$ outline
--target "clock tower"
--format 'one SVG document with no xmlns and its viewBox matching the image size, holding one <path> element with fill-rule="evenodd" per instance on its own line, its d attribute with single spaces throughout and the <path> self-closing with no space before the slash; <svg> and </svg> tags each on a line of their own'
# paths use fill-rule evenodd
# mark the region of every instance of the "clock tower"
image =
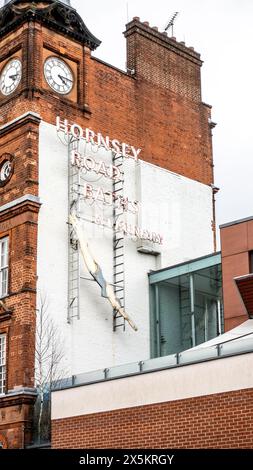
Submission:
<svg viewBox="0 0 253 470">
<path fill-rule="evenodd" d="M 91 51 L 101 43 L 89 31 L 78 14 L 71 6 L 69 0 L 5 0 L 4 5 L 0 10 L 0 448 L 22 448 L 30 444 L 33 418 L 33 408 L 36 398 L 34 376 L 37 269 L 37 253 L 38 221 L 41 204 L 39 197 L 39 128 L 42 120 L 54 124 L 56 114 L 90 117 L 89 92 L 85 75 L 87 71 L 86 63 Z"/>
</svg>

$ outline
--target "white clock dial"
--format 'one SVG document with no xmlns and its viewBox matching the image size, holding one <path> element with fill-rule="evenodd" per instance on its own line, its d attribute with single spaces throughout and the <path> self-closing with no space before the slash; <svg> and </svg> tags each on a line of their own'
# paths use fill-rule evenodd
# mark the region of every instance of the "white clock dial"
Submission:
<svg viewBox="0 0 253 470">
<path fill-rule="evenodd" d="M 69 66 L 62 60 L 56 57 L 50 57 L 45 61 L 44 68 L 44 73 L 46 80 L 48 84 L 52 89 L 58 93 L 63 94 L 69 94 L 73 87 L 74 79 L 73 74 Z"/>
<path fill-rule="evenodd" d="M 12 174 L 13 170 L 13 166 L 11 161 L 8 160 L 4 162 L 0 168 L 0 186 L 9 180 Z"/>
<path fill-rule="evenodd" d="M 4 163 L 1 169 L 0 176 L 1 181 L 4 181 L 9 178 L 9 177 L 11 173 L 11 163 L 8 161 Z"/>
<path fill-rule="evenodd" d="M 1 74 L 0 83 L 0 87 L 2 94 L 6 95 L 6 96 L 11 94 L 18 86 L 20 82 L 22 74 L 22 65 L 20 60 L 16 58 L 14 58 L 7 63 L 3 70 Z"/>
</svg>

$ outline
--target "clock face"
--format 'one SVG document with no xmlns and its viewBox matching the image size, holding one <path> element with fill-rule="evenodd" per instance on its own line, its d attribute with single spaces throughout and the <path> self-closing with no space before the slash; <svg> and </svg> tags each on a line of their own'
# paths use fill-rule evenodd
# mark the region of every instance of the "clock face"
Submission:
<svg viewBox="0 0 253 470">
<path fill-rule="evenodd" d="M 22 74 L 22 65 L 20 60 L 16 58 L 14 58 L 7 63 L 3 70 L 1 74 L 0 83 L 0 87 L 2 94 L 6 95 L 6 96 L 11 94 L 18 86 L 20 82 Z"/>
<path fill-rule="evenodd" d="M 12 169 L 11 163 L 12 162 L 8 161 L 3 164 L 3 165 L 0 172 L 0 178 L 1 182 L 3 182 L 7 180 L 10 177 Z"/>
<path fill-rule="evenodd" d="M 73 74 L 69 66 L 62 60 L 56 57 L 50 57 L 45 61 L 44 68 L 44 74 L 47 82 L 50 87 L 55 91 L 60 94 L 69 94 L 73 87 L 74 79 Z"/>
<path fill-rule="evenodd" d="M 0 187 L 4 186 L 11 178 L 13 174 L 14 168 L 13 162 L 13 158 L 10 154 L 6 154 L 7 160 L 6 158 L 0 166 Z"/>
</svg>

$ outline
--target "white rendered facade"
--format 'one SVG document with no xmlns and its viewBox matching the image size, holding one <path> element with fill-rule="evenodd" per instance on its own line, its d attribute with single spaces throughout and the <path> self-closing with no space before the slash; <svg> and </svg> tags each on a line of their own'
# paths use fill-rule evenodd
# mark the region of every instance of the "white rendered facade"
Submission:
<svg viewBox="0 0 253 470">
<path fill-rule="evenodd" d="M 152 232 L 160 233 L 163 237 L 163 245 L 155 245 L 160 254 L 156 256 L 138 252 L 136 247 L 142 244 L 140 240 L 134 242 L 128 235 L 125 239 L 125 308 L 138 327 L 138 332 L 134 332 L 127 324 L 125 333 L 121 327 L 114 333 L 112 326 L 112 309 L 107 299 L 101 297 L 101 289 L 94 280 L 80 280 L 80 320 L 74 319 L 68 324 L 68 227 L 69 203 L 68 170 L 69 150 L 59 140 L 55 127 L 42 121 L 40 127 L 39 170 L 39 194 L 42 205 L 39 217 L 38 250 L 38 291 L 42 298 L 46 298 L 49 312 L 53 317 L 64 337 L 66 369 L 72 376 L 83 372 L 150 358 L 150 332 L 148 271 L 166 267 L 208 254 L 213 251 L 213 233 L 212 229 L 213 211 L 212 188 L 145 162 L 140 159 L 138 163 L 131 159 L 125 160 L 124 170 L 125 174 L 124 192 L 129 199 L 141 202 L 138 215 L 127 214 L 128 223 L 144 227 Z M 102 227 L 83 220 L 83 227 L 90 249 L 103 271 L 105 277 L 108 282 L 113 282 L 113 233 L 111 229 Z M 112 208 L 108 206 L 105 210 L 101 203 L 99 208 L 90 207 L 83 199 L 80 204 L 82 217 L 87 218 L 94 216 L 97 210 L 106 218 L 112 218 Z M 87 150 L 96 161 L 103 160 L 111 164 L 112 155 L 110 151 L 96 148 Z M 110 179 L 100 178 L 91 171 L 87 177 L 89 183 L 110 190 L 112 183 Z M 81 273 L 83 277 L 91 278 L 86 268 L 81 259 Z"/>
</svg>

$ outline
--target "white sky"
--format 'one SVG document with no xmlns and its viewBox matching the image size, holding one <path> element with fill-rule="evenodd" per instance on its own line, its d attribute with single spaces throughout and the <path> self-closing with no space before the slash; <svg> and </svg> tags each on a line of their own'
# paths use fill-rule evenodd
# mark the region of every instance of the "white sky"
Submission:
<svg viewBox="0 0 253 470">
<path fill-rule="evenodd" d="M 72 6 L 77 9 L 87 26 L 102 42 L 95 55 L 105 61 L 125 70 L 125 40 L 122 34 L 127 20 L 127 11 L 129 21 L 134 16 L 140 16 L 141 21 L 149 21 L 151 26 L 158 26 L 161 31 L 174 12 L 180 11 L 175 26 L 174 34 L 179 41 L 185 40 L 187 46 L 192 46 L 199 52 L 204 63 L 202 70 L 202 95 L 203 101 L 213 106 L 212 119 L 218 124 L 213 133 L 215 173 L 215 183 L 220 189 L 217 198 L 217 220 L 218 224 L 253 215 L 252 161 L 253 155 L 252 128 L 252 113 L 253 57 L 252 51 L 253 41 L 253 0 L 90 0 L 71 0 Z"/>
<path fill-rule="evenodd" d="M 253 0 L 112 0 L 71 0 L 72 6 L 78 10 L 86 25 L 102 42 L 95 55 L 109 63 L 124 69 L 126 57 L 125 52 L 125 40 L 122 34 L 127 20 L 127 9 L 129 20 L 138 15 L 142 21 L 149 21 L 151 26 L 158 26 L 160 30 L 164 29 L 166 23 L 175 11 L 180 11 L 175 25 L 174 34 L 179 41 L 185 41 L 187 46 L 192 46 L 199 52 L 204 63 L 202 70 L 202 100 L 213 106 L 212 118 L 217 125 L 213 132 L 214 161 L 215 165 L 215 183 L 220 189 L 217 198 L 217 220 L 218 224 L 253 215 L 253 166 L 252 117 L 253 56 L 252 52 L 253 40 Z"/>
</svg>

